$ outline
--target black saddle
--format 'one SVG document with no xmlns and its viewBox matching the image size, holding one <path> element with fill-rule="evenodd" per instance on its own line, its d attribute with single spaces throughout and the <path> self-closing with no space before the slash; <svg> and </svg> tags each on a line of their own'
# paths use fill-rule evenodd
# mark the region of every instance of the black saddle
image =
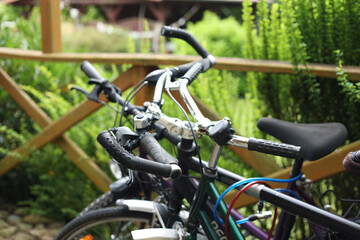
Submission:
<svg viewBox="0 0 360 240">
<path fill-rule="evenodd" d="M 257 125 L 259 129 L 271 135 L 285 143 L 292 144 L 292 145 L 301 146 L 301 156 L 303 159 L 313 161 L 321 158 L 329 154 L 342 145 L 346 138 L 347 134 L 347 130 L 343 124 L 334 122 L 335 123 L 306 124 L 298 124 L 271 118 L 262 118 L 258 121 Z"/>
</svg>

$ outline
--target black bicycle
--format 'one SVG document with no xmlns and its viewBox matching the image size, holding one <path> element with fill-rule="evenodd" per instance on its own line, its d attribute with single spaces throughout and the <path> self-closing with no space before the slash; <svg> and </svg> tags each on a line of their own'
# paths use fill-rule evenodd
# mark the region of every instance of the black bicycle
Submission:
<svg viewBox="0 0 360 240">
<path fill-rule="evenodd" d="M 56 239 L 178 239 L 245 239 L 242 230 L 246 229 L 253 236 L 264 238 L 259 230 L 250 231 L 251 221 L 269 217 L 273 214 L 263 210 L 262 202 L 266 201 L 284 210 L 282 217 L 285 224 L 279 224 L 274 239 L 288 239 L 296 215 L 302 216 L 321 228 L 317 236 L 320 240 L 324 233 L 342 239 L 356 239 L 360 233 L 360 226 L 356 223 L 330 213 L 286 194 L 292 195 L 291 188 L 295 188 L 302 178 L 300 174 L 303 159 L 315 160 L 328 154 L 341 145 L 346 136 L 346 130 L 341 124 L 297 125 L 271 119 L 263 119 L 262 124 L 273 135 L 288 144 L 252 138 L 247 138 L 235 135 L 229 119 L 213 122 L 203 116 L 186 88 L 196 77 L 214 64 L 214 58 L 188 33 L 182 30 L 164 27 L 161 34 L 170 37 L 177 37 L 183 39 L 192 45 L 204 59 L 171 69 L 160 70 L 148 75 L 145 81 L 156 86 L 153 102 L 143 107 L 136 107 L 121 97 L 120 91 L 103 79 L 89 63 L 83 63 L 82 68 L 89 77 L 98 80 L 97 94 L 104 91 L 110 100 L 119 104 L 130 114 L 134 116 L 135 133 L 126 127 L 114 128 L 99 134 L 98 141 L 111 156 L 122 165 L 137 171 L 173 179 L 170 187 L 165 189 L 168 193 L 156 202 L 136 199 L 117 199 L 117 206 L 91 211 L 75 219 L 65 226 Z M 231 172 L 217 167 L 219 156 L 224 145 L 230 145 L 247 148 L 251 150 L 296 159 L 288 188 L 284 193 L 271 189 L 264 181 L 270 179 L 246 179 Z M 218 181 L 232 186 L 228 189 L 240 189 L 260 200 L 258 212 L 246 218 L 241 219 L 234 213 L 235 219 L 231 216 L 226 204 L 222 201 L 214 181 Z M 171 97 L 170 90 L 179 90 L 189 110 L 196 122 L 184 121 L 166 116 L 161 110 L 162 93 L 165 88 Z M 163 126 L 168 135 L 177 137 L 177 159 L 165 151 L 150 132 L 158 125 Z M 197 136 L 208 135 L 215 143 L 209 162 L 202 161 L 198 151 Z M 152 160 L 133 155 L 131 151 L 140 145 L 151 156 Z M 202 174 L 199 182 L 189 175 L 190 169 Z M 329 143 L 322 145 L 310 144 L 316 141 Z M 307 132 L 316 133 L 317 137 L 309 136 Z M 226 223 L 224 227 L 221 219 L 217 217 L 218 213 Z M 237 225 L 235 220 L 241 225 L 241 230 Z"/>
</svg>

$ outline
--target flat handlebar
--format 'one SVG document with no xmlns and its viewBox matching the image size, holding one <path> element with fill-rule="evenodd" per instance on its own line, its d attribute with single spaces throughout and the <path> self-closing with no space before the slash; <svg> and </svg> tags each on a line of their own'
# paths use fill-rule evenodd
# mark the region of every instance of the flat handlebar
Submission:
<svg viewBox="0 0 360 240">
<path fill-rule="evenodd" d="M 205 58 L 209 56 L 210 54 L 199 42 L 196 38 L 186 31 L 178 28 L 175 28 L 167 26 L 163 26 L 161 30 L 161 35 L 168 37 L 181 39 L 185 41 L 195 49 L 202 58 Z"/>
</svg>

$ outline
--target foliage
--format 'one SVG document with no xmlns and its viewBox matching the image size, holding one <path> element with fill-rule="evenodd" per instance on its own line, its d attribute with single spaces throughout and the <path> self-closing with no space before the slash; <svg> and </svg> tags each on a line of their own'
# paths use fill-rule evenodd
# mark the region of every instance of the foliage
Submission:
<svg viewBox="0 0 360 240">
<path fill-rule="evenodd" d="M 243 57 L 244 55 L 242 46 L 245 44 L 245 40 L 244 36 L 245 30 L 233 17 L 228 17 L 224 19 L 220 19 L 217 15 L 209 11 L 205 11 L 203 19 L 196 23 L 189 23 L 186 30 L 193 34 L 199 41 L 210 53 L 216 57 Z M 241 97 L 245 97 L 245 94 L 249 91 L 246 81 L 245 73 L 234 72 L 232 73 L 228 73 L 227 77 L 238 79 L 232 82 L 237 88 L 237 94 Z M 180 40 L 172 40 L 175 45 L 175 53 L 177 54 L 198 55 L 192 47 Z M 194 82 L 201 82 L 200 80 Z M 216 88 L 215 84 L 213 87 Z"/>
<path fill-rule="evenodd" d="M 360 126 L 360 104 L 358 100 L 359 84 L 348 81 L 341 64 L 354 65 L 360 65 L 360 47 L 359 42 L 360 22 L 360 2 L 355 0 L 304 0 L 300 1 L 290 0 L 282 0 L 269 6 L 266 1 L 262 0 L 257 6 L 257 26 L 255 24 L 250 1 L 246 0 L 243 6 L 243 25 L 246 30 L 246 40 L 244 52 L 246 57 L 252 59 L 266 59 L 291 61 L 297 74 L 291 75 L 283 75 L 248 73 L 248 79 L 252 95 L 256 100 L 255 102 L 260 109 L 263 116 L 268 116 L 290 121 L 309 123 L 337 121 L 343 123 L 348 130 L 348 140 L 353 141 L 359 139 L 360 135 L 358 130 Z M 323 190 L 329 187 L 342 190 L 341 195 L 346 198 L 359 198 L 358 192 L 354 192 L 354 177 L 350 174 L 340 174 L 316 184 L 316 187 Z M 309 75 L 309 70 L 303 71 L 299 69 L 300 64 L 306 66 L 308 62 L 335 64 L 339 65 L 338 72 L 338 81 Z M 304 239 L 305 227 L 299 220 L 296 227 L 302 231 L 297 231 L 290 237 Z M 340 204 L 332 201 L 332 206 L 341 209 Z M 341 61 L 337 60 L 339 52 L 343 53 Z M 290 162 L 283 161 L 282 166 L 290 166 Z"/>
<path fill-rule="evenodd" d="M 359 82 L 355 83 L 351 82 L 347 79 L 347 75 L 343 68 L 341 59 L 342 53 L 338 50 L 336 51 L 339 64 L 339 67 L 337 68 L 338 72 L 337 73 L 338 77 L 337 79 L 339 83 L 339 85 L 343 87 L 343 92 L 345 92 L 347 97 L 349 98 L 349 101 L 354 102 L 360 102 L 360 84 Z"/>
<path fill-rule="evenodd" d="M 360 5 L 358 1 L 339 1 L 335 0 L 321 1 L 313 1 L 307 0 L 301 1 L 283 0 L 278 3 L 272 4 L 270 10 L 266 1 L 261 1 L 258 6 L 258 29 L 255 28 L 250 1 L 244 1 L 243 15 L 244 27 L 246 31 L 245 55 L 249 58 L 256 59 L 265 59 L 284 60 L 292 62 L 297 69 L 299 65 L 305 65 L 309 62 L 326 63 L 336 63 L 336 57 L 334 50 L 340 49 L 343 54 L 342 60 L 348 65 L 360 65 L 360 47 L 358 41 L 360 15 L 359 14 Z M 359 103 L 348 98 L 349 92 L 343 91 L 336 81 L 312 76 L 306 71 L 296 70 L 297 74 L 290 76 L 267 74 L 248 74 L 252 93 L 258 100 L 258 105 L 261 109 L 263 115 L 291 121 L 304 122 L 325 122 L 336 121 L 344 123 L 349 131 L 349 140 L 358 139 L 360 135 L 356 129 L 360 127 L 358 118 L 353 116 L 360 116 Z"/>
<path fill-rule="evenodd" d="M 95 21 L 104 21 L 105 19 L 105 18 L 101 11 L 97 7 L 93 6 L 89 5 L 91 6 L 87 6 L 85 14 L 81 17 L 82 24 L 83 23 L 85 23 Z"/>
<path fill-rule="evenodd" d="M 244 57 L 242 47 L 245 41 L 243 37 L 244 33 L 244 29 L 242 27 L 233 17 L 229 17 L 224 19 L 220 19 L 216 14 L 209 11 L 205 11 L 204 16 L 202 20 L 196 23 L 188 23 L 186 30 L 193 34 L 208 51 L 213 55 L 218 57 L 222 56 L 227 57 Z M 197 54 L 194 49 L 186 44 L 180 44 L 178 43 L 183 40 L 173 41 L 177 43 L 176 48 L 177 46 L 176 52 L 184 54 L 198 55 Z"/>
<path fill-rule="evenodd" d="M 6 201 L 30 206 L 33 212 L 40 213 L 61 220 L 67 220 L 72 218 L 99 194 L 99 190 L 94 185 L 70 160 L 65 153 L 54 144 L 50 144 L 40 150 L 32 151 L 31 156 L 21 159 L 21 164 L 0 178 L 0 202 Z M 79 64 L 63 63 L 44 63 L 33 61 L 6 59 L 0 59 L 0 66 L 49 116 L 53 121 L 65 114 L 76 105 L 84 100 L 84 96 L 69 90 L 71 85 L 76 85 L 89 90 L 89 86 L 85 82 L 85 75 L 80 71 Z M 33 121 L 12 99 L 3 89 L 0 93 L 0 145 L 0 158 L 5 156 L 20 157 L 12 151 L 21 146 L 26 146 L 26 142 L 41 130 L 40 126 Z M 1 24 L 0 34 L 0 41 L 3 47 L 10 47 L 28 49 L 41 49 L 41 36 L 38 21 L 39 12 L 36 7 L 27 21 L 17 15 L 14 8 L 0 5 L 0 17 L 9 21 L 9 24 Z M 94 140 L 99 132 L 113 125 L 113 112 L 108 109 L 103 108 L 68 131 L 67 135 L 103 169 L 108 172 L 108 157 Z M 120 72 L 116 67 L 110 66 L 113 75 L 108 73 L 103 66 L 97 66 L 104 76 L 111 79 Z"/>
<path fill-rule="evenodd" d="M 21 17 L 21 15 L 16 8 L 13 8 L 0 4 L 0 19 L 2 19 L 1 26 L 0 25 L 1 31 L 0 46 L 5 47 L 14 47 L 24 49 L 32 49 L 37 50 L 41 49 L 41 38 L 37 37 L 41 35 L 39 12 L 39 8 L 35 8 L 29 18 L 29 21 Z M 14 24 L 17 27 L 13 27 Z"/>
<path fill-rule="evenodd" d="M 71 51 L 76 52 L 127 52 L 126 46 L 127 40 L 128 42 L 127 32 L 124 30 L 103 24 L 104 32 L 100 32 L 96 28 L 92 26 L 88 26 L 75 30 L 71 30 L 63 39 L 65 48 Z M 107 33 L 106 30 L 108 27 L 111 31 L 111 33 Z"/>
</svg>

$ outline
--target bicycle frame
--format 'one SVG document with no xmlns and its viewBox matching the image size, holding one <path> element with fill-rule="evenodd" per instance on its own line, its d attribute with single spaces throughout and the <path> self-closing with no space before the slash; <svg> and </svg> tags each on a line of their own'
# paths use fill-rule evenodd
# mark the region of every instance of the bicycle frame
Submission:
<svg viewBox="0 0 360 240">
<path fill-rule="evenodd" d="M 316 207 L 275 191 L 263 186 L 249 188 L 251 189 L 246 191 L 258 199 L 261 199 L 280 207 L 291 214 L 284 213 L 281 221 L 283 221 L 285 226 L 282 230 L 280 227 L 278 237 L 283 238 L 283 237 L 288 238 L 294 222 L 295 217 L 291 215 L 299 215 L 305 217 L 311 222 L 318 223 L 323 226 L 329 226 L 330 229 L 348 234 L 350 233 L 354 238 L 360 236 L 360 226 L 352 222 L 332 214 Z M 178 90 L 194 119 L 197 120 L 198 124 L 203 130 L 208 128 L 210 120 L 204 117 L 191 96 L 187 88 L 189 82 L 185 79 L 180 79 L 179 85 L 170 85 L 164 87 L 168 89 Z M 204 192 L 208 194 L 212 200 L 216 198 L 216 194 L 212 187 L 215 187 L 206 173 L 206 170 L 215 171 L 216 176 L 216 167 L 218 158 L 221 152 L 221 148 L 219 145 L 215 144 L 209 163 L 209 167 L 199 171 L 204 171 L 203 178 L 206 178 L 200 184 L 199 189 L 204 187 Z M 291 176 L 296 176 L 300 173 L 303 163 L 303 159 L 300 158 L 295 161 Z M 247 142 L 240 137 L 235 141 L 229 141 L 228 144 L 240 147 L 246 147 Z M 181 162 L 188 162 L 189 160 L 186 156 L 189 152 L 185 149 L 184 153 L 181 153 L 182 142 L 178 146 L 179 155 L 178 156 L 179 162 L 184 156 L 185 160 Z M 195 196 L 195 205 L 197 205 L 196 201 L 200 201 L 200 205 L 206 200 L 207 194 L 199 194 L 200 190 L 199 190 Z M 234 238 L 233 221 L 231 218 L 230 231 Z M 191 209 L 196 214 L 201 211 L 197 209 L 199 207 L 197 206 Z M 222 203 L 220 209 L 221 215 L 226 204 Z M 292 183 L 290 183 L 288 188 L 296 187 Z M 183 146 L 190 146 L 190 144 L 188 143 Z M 357 235 L 353 234 L 357 231 Z M 209 188 L 212 189 L 209 193 Z"/>
<path fill-rule="evenodd" d="M 190 122 L 186 128 L 173 122 L 169 117 L 162 119 L 160 107 L 159 105 L 164 87 L 166 90 L 178 90 L 193 118 L 197 121 L 198 133 L 209 135 L 210 129 L 214 127 L 215 123 L 204 117 L 189 93 L 187 87 L 197 76 L 201 71 L 205 71 L 215 63 L 212 56 L 198 46 L 204 54 L 200 54 L 208 64 L 207 68 L 204 70 L 201 62 L 197 62 L 188 69 L 183 78 L 173 82 L 171 81 L 170 70 L 166 71 L 156 86 L 154 97 L 155 104 L 156 109 L 151 110 L 151 104 L 147 109 L 150 117 L 156 116 L 158 123 L 166 126 L 170 133 L 183 137 L 178 145 L 178 155 L 179 165 L 183 173 L 187 177 L 182 177 L 174 181 L 171 187 L 171 195 L 169 201 L 169 206 L 170 216 L 174 217 L 173 221 L 178 221 L 178 215 L 182 206 L 182 201 L 184 198 L 191 204 L 189 221 L 186 227 L 187 231 L 190 235 L 190 239 L 196 239 L 197 225 L 201 224 L 202 228 L 210 239 L 222 239 L 226 236 L 222 225 L 218 224 L 214 219 L 213 212 L 213 207 L 209 199 L 214 203 L 219 197 L 219 193 L 213 181 L 218 180 L 229 185 L 244 179 L 242 177 L 228 171 L 216 167 L 218 157 L 220 153 L 219 149 L 214 150 L 208 165 L 199 166 L 199 160 L 193 158 L 195 151 L 192 138 L 193 130 L 189 131 Z M 262 185 L 258 185 L 250 188 L 246 192 L 256 198 L 263 200 L 279 207 L 293 215 L 300 215 L 315 223 L 345 234 L 353 238 L 360 236 L 360 227 L 355 223 L 342 218 L 308 204 L 288 196 L 275 191 Z M 229 141 L 217 143 L 221 145 L 229 144 L 234 146 L 248 148 L 251 139 L 239 136 L 235 136 Z M 230 230 L 231 236 L 235 239 L 244 239 L 240 231 L 231 217 L 230 222 Z M 204 172 L 203 177 L 198 185 L 193 178 L 189 178 L 188 172 L 191 169 L 197 171 Z M 89 77 L 93 75 L 97 78 L 99 74 L 90 66 L 84 67 Z M 221 202 L 219 212 L 224 219 L 227 209 L 226 204 Z M 118 102 L 123 106 L 126 101 L 119 96 Z M 286 225 L 286 231 L 291 231 L 292 225 Z M 111 91 L 111 96 L 119 92 Z M 110 88 L 108 83 L 105 87 L 104 89 Z M 172 227 L 170 221 L 167 227 Z M 276 141 L 270 144 L 277 145 Z M 253 149 L 261 152 L 258 148 Z M 144 121 L 149 120 L 145 117 Z M 200 44 L 196 42 L 195 46 Z M 299 147 L 293 146 L 299 150 Z M 272 151 L 268 152 L 264 153 L 273 153 Z M 170 34 L 173 30 L 169 31 Z"/>
<path fill-rule="evenodd" d="M 309 221 L 349 236 L 355 239 L 360 235 L 360 225 L 323 210 L 309 204 L 273 190 L 262 186 L 257 186 L 246 191 L 252 196 L 270 203 L 293 215 L 298 215 L 308 219 Z M 175 210 L 175 212 L 180 211 L 181 207 L 179 200 L 185 198 L 191 204 L 200 203 L 199 209 L 190 209 L 195 212 L 194 222 L 204 224 L 202 227 L 208 231 L 211 237 L 216 237 L 213 239 L 222 239 L 221 231 L 224 231 L 221 224 L 219 224 L 214 220 L 212 212 L 213 208 L 207 200 L 209 196 L 215 202 L 219 195 L 216 187 L 213 181 L 216 179 L 205 176 L 198 184 L 190 178 L 184 177 L 174 181 L 172 185 L 172 194 L 171 198 L 177 201 L 170 201 L 170 208 Z M 183 170 L 184 175 L 188 175 L 189 170 L 199 171 L 199 160 L 192 156 L 191 152 L 191 141 L 183 139 L 178 146 L 178 154 L 179 164 Z M 229 171 L 221 168 L 217 168 L 217 173 L 216 180 L 229 185 L 239 181 L 244 180 L 244 178 Z M 236 232 L 240 230 L 235 224 L 235 229 L 230 226 L 233 239 L 239 238 Z M 204 195 L 198 196 L 198 186 L 203 187 L 199 184 L 204 184 Z M 261 235 L 264 239 L 264 232 L 255 227 L 252 232 Z M 224 207 L 226 215 L 226 206 L 223 202 L 220 209 L 220 215 L 224 217 Z M 244 229 L 248 229 L 247 225 L 243 225 Z M 202 165 L 207 166 L 205 162 Z M 183 144 L 184 141 L 187 143 Z"/>
<path fill-rule="evenodd" d="M 219 226 L 213 218 L 208 216 L 209 213 L 212 214 L 207 205 L 206 203 L 209 196 L 213 203 L 217 200 L 220 195 L 214 183 L 212 178 L 205 176 L 201 180 L 198 186 L 193 203 L 198 203 L 201 205 L 197 207 L 193 204 L 191 209 L 190 214 L 194 213 L 194 217 L 190 221 L 188 232 L 192 233 L 189 239 L 196 239 L 196 229 L 197 223 L 200 223 L 204 231 L 209 239 L 223 239 L 225 236 L 225 232 Z M 241 233 L 234 220 L 231 217 L 230 224 L 230 229 L 231 235 L 233 239 L 244 239 Z M 219 209 L 220 213 L 223 217 L 226 215 L 227 208 L 226 203 L 222 202 Z M 203 190 L 199 191 L 201 187 Z"/>
<path fill-rule="evenodd" d="M 195 202 L 201 202 L 200 208 L 191 211 L 195 211 L 194 219 L 195 223 L 200 223 L 207 234 L 215 239 L 225 237 L 224 227 L 213 219 L 213 207 L 209 204 L 205 204 L 209 196 L 213 203 L 218 199 L 219 195 L 213 180 L 218 181 L 227 185 L 231 185 L 236 182 L 244 180 L 244 178 L 227 170 L 217 167 L 217 175 L 210 177 L 205 175 L 203 179 L 198 183 L 192 179 L 191 180 L 187 177 L 183 177 L 173 182 L 171 188 L 174 195 L 170 199 L 181 199 L 185 198 L 190 203 L 192 203 L 195 195 Z M 255 197 L 279 206 L 285 210 L 292 214 L 303 216 L 307 218 L 312 222 L 316 223 L 320 222 L 324 226 L 331 226 L 330 228 L 335 229 L 340 232 L 342 232 L 341 222 L 345 220 L 315 207 L 308 212 L 309 205 L 295 199 L 268 189 L 270 195 L 265 197 L 261 195 L 262 188 L 260 187 L 255 190 L 248 192 Z M 178 146 L 178 154 L 179 164 L 183 170 L 184 175 L 188 175 L 189 170 L 200 172 L 199 160 L 193 156 L 194 152 L 194 148 L 192 140 L 182 139 Z M 250 234 L 262 239 L 267 239 L 267 234 L 250 222 L 248 222 L 242 225 L 242 228 L 248 230 Z M 234 239 L 238 239 L 239 230 L 231 219 L 231 232 Z M 226 213 L 226 206 L 223 202 L 220 209 L 220 214 L 223 218 Z M 204 194 L 200 196 L 196 190 L 199 185 L 204 187 Z M 237 220 L 244 218 L 234 210 L 232 213 L 234 218 Z M 315 225 L 313 229 L 321 238 L 321 227 Z M 174 201 L 172 208 L 180 210 L 181 203 Z M 346 223 L 344 228 L 354 229 L 354 224 L 350 224 L 350 226 Z M 151 194 L 151 189 L 144 189 L 146 195 Z M 309 197 L 305 193 L 300 195 L 305 199 Z M 208 164 L 204 162 L 202 167 L 209 168 Z M 274 196 L 279 197 L 279 202 L 274 200 Z M 303 212 L 308 211 L 307 217 Z M 289 232 L 292 227 L 287 226 Z M 334 222 L 331 219 L 335 216 Z M 316 212 L 320 210 L 320 215 Z M 165 180 L 165 183 L 171 183 Z"/>
<path fill-rule="evenodd" d="M 210 177 L 205 175 L 203 179 L 199 182 L 187 177 L 182 177 L 167 186 L 172 190 L 170 199 L 176 199 L 176 201 L 170 202 L 171 208 L 175 209 L 175 213 L 180 211 L 181 203 L 177 200 L 185 198 L 189 203 L 201 202 L 199 209 L 192 209 L 195 213 L 193 222 L 200 223 L 206 233 L 214 239 L 222 239 L 225 235 L 223 225 L 217 223 L 213 217 L 213 208 L 207 200 L 209 196 L 213 203 L 218 199 L 219 193 L 214 183 L 215 180 L 227 185 L 231 185 L 236 182 L 246 179 L 227 170 L 217 167 L 217 172 L 216 177 Z M 266 194 L 262 195 L 262 187 L 260 186 L 247 193 L 257 198 L 262 199 L 280 207 L 291 214 L 303 216 L 309 219 L 310 223 L 313 227 L 314 232 L 322 239 L 321 232 L 324 228 L 311 223 L 322 223 L 323 226 L 328 226 L 332 229 L 338 229 L 336 230 L 343 233 L 343 226 L 353 232 L 356 227 L 359 234 L 359 226 L 351 222 L 345 220 L 345 224 L 343 223 L 344 219 L 313 206 L 309 211 L 310 205 L 283 194 L 278 193 L 270 189 L 266 189 Z M 192 140 L 187 140 L 183 139 L 178 145 L 178 154 L 179 164 L 183 170 L 184 175 L 189 175 L 189 169 L 198 172 L 200 169 L 199 160 L 193 156 L 194 148 L 192 144 Z M 268 234 L 254 225 L 250 221 L 242 225 L 242 229 L 248 230 L 250 234 L 261 239 L 266 239 Z M 231 232 L 234 239 L 241 239 L 240 231 L 231 219 Z M 220 215 L 224 218 L 227 208 L 224 202 L 220 207 Z M 302 198 L 311 203 L 311 198 L 304 193 L 298 191 Z M 237 211 L 233 210 L 232 214 L 235 219 L 238 220 L 243 218 Z M 204 193 L 200 196 L 197 189 L 200 186 L 204 188 Z M 150 194 L 151 189 L 144 189 L 146 195 Z M 208 169 L 208 163 L 204 161 L 202 166 Z M 193 240 L 196 237 L 192 236 Z"/>
</svg>

